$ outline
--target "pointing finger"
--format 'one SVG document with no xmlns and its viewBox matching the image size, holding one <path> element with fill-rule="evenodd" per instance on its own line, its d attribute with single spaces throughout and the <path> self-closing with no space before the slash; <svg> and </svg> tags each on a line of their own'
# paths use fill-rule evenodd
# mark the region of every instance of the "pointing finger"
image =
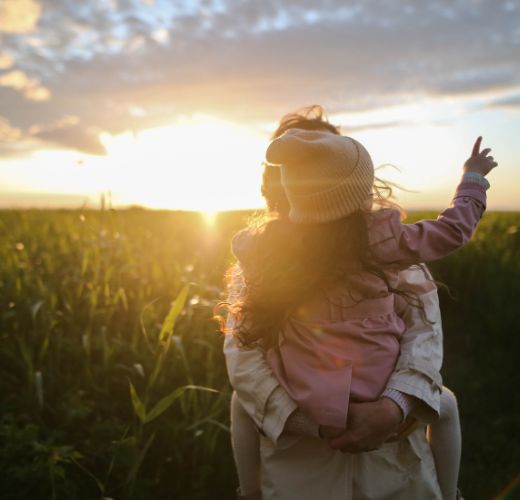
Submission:
<svg viewBox="0 0 520 500">
<path fill-rule="evenodd" d="M 472 156 L 475 156 L 479 154 L 480 146 L 482 140 L 482 136 L 479 136 L 476 140 L 475 144 L 474 144 L 472 152 Z"/>
</svg>

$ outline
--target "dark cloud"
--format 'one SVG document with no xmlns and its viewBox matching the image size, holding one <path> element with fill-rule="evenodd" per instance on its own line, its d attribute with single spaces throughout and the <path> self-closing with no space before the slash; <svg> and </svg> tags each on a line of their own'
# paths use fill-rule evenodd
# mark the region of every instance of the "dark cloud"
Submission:
<svg viewBox="0 0 520 500">
<path fill-rule="evenodd" d="M 48 90 L 52 98 L 44 102 L 32 102 L 12 88 L 0 87 L 1 114 L 26 135 L 34 123 L 46 129 L 38 138 L 90 152 L 102 152 L 102 145 L 95 138 L 96 129 L 116 133 L 126 129 L 139 129 L 169 122 L 179 113 L 205 112 L 242 120 L 271 120 L 301 105 L 320 102 L 332 112 L 377 108 L 431 95 L 460 97 L 489 94 L 492 102 L 495 94 L 520 87 L 520 3 L 511 1 L 473 0 L 422 2 L 394 0 L 352 3 L 336 0 L 193 1 L 183 2 L 156 1 L 149 5 L 139 0 L 92 1 L 79 4 L 70 0 L 43 1 L 40 18 L 33 32 L 24 35 L 4 33 L 0 41 L 12 57 L 16 68 Z M 79 117 L 78 125 L 52 130 L 48 127 L 66 115 Z"/>
<path fill-rule="evenodd" d="M 515 111 L 520 111 L 520 93 L 515 95 L 506 97 L 507 98 L 498 99 L 490 102 L 488 107 L 494 109 L 499 109 Z"/>
<path fill-rule="evenodd" d="M 100 130 L 92 127 L 84 127 L 80 125 L 73 125 L 62 127 L 51 130 L 45 130 L 34 135 L 35 137 L 47 142 L 62 146 L 67 149 L 74 149 L 84 153 L 101 156 L 106 154 L 106 149 L 100 141 L 99 136 Z"/>
<path fill-rule="evenodd" d="M 400 127 L 413 126 L 415 123 L 408 121 L 391 121 L 371 123 L 356 126 L 344 125 L 341 126 L 341 133 L 346 135 L 362 131 L 383 129 L 386 128 Z"/>
</svg>

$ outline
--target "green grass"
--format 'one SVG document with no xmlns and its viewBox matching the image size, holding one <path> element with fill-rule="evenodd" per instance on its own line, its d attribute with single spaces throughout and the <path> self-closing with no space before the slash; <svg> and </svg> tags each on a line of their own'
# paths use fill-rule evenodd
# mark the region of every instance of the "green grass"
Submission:
<svg viewBox="0 0 520 500">
<path fill-rule="evenodd" d="M 229 443 L 228 408 L 230 392 L 215 323 L 211 321 L 212 305 L 222 297 L 222 274 L 230 263 L 229 238 L 244 223 L 247 213 L 221 214 L 212 228 L 198 214 L 131 210 L 127 211 L 0 211 L 0 440 L 0 497 L 4 499 L 86 499 L 108 497 L 119 499 L 187 499 L 232 498 L 236 481 Z M 436 277 L 450 286 L 456 301 L 441 292 L 445 335 L 445 383 L 458 394 L 463 426 L 464 450 L 461 483 L 464 494 L 470 499 L 492 498 L 519 472 L 520 448 L 514 441 L 520 422 L 518 361 L 520 324 L 520 213 L 487 214 L 471 244 L 448 258 L 431 266 Z"/>
</svg>

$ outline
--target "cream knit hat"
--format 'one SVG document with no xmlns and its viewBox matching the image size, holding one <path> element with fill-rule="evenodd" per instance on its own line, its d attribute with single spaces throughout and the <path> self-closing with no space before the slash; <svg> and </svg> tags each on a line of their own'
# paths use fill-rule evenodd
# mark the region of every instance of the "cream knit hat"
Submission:
<svg viewBox="0 0 520 500">
<path fill-rule="evenodd" d="M 280 137 L 272 141 L 266 152 L 266 159 L 268 163 L 281 166 L 281 181 L 290 204 L 289 220 L 299 223 L 318 223 L 331 221 L 344 217 L 361 208 L 371 195 L 374 178 L 374 170 L 372 161 L 368 152 L 360 143 L 351 138 L 323 131 L 312 131 L 300 129 L 289 129 Z"/>
</svg>

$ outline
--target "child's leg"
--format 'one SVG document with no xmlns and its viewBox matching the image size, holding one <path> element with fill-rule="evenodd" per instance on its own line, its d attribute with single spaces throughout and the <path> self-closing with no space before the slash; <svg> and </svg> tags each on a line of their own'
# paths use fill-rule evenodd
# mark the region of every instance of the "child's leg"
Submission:
<svg viewBox="0 0 520 500">
<path fill-rule="evenodd" d="M 460 423 L 457 402 L 455 394 L 444 386 L 441 395 L 440 416 L 439 420 L 428 427 L 428 440 L 430 443 L 436 467 L 439 484 L 443 495 L 443 500 L 453 500 L 457 498 L 457 488 L 461 454 L 461 436 Z"/>
<path fill-rule="evenodd" d="M 233 392 L 231 403 L 231 435 L 234 458 L 238 475 L 240 491 L 240 495 L 245 497 L 259 495 L 261 490 L 260 481 L 260 450 L 259 433 L 253 421 L 243 408 L 235 392 Z"/>
</svg>

